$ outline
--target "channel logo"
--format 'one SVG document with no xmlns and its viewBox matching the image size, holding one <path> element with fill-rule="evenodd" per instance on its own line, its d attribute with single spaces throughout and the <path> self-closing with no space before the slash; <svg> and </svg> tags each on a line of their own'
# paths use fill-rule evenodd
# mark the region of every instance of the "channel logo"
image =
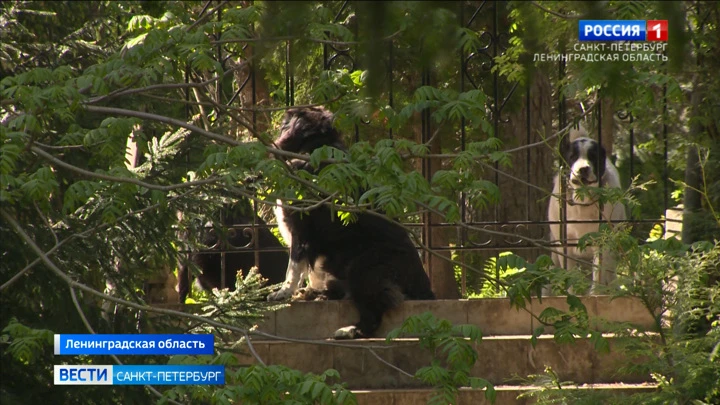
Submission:
<svg viewBox="0 0 720 405">
<path fill-rule="evenodd" d="M 647 32 L 647 41 L 668 41 L 668 20 L 648 20 L 646 34 Z"/>
<path fill-rule="evenodd" d="M 579 41 L 668 41 L 668 20 L 579 20 Z"/>
<path fill-rule="evenodd" d="M 54 365 L 54 385 L 225 385 L 225 370 L 223 365 Z"/>
<path fill-rule="evenodd" d="M 104 365 L 98 366 L 94 366 L 86 365 L 82 366 L 78 365 L 54 365 L 54 385 L 113 385 L 113 366 Z"/>
</svg>

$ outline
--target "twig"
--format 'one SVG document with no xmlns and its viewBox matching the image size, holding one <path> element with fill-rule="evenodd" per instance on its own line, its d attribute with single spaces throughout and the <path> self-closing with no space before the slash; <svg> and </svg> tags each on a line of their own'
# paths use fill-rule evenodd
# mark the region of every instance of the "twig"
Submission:
<svg viewBox="0 0 720 405">
<path fill-rule="evenodd" d="M 204 87 L 223 78 L 233 72 L 241 68 L 249 62 L 243 61 L 237 65 L 223 72 L 223 74 L 215 76 L 207 80 L 197 83 L 193 82 L 183 83 L 168 83 L 151 85 L 139 88 L 130 88 L 120 89 L 114 92 L 87 100 L 84 104 L 93 104 L 113 98 L 162 89 L 175 89 L 198 88 Z"/>
<path fill-rule="evenodd" d="M 533 183 L 526 181 L 508 173 L 502 170 L 497 169 L 492 165 L 483 162 L 479 162 L 480 165 L 497 173 L 512 180 L 516 181 L 523 185 L 527 186 L 542 192 L 545 194 L 550 194 L 551 192 Z"/>
<path fill-rule="evenodd" d="M 33 140 L 33 143 L 40 146 L 45 149 L 56 150 L 82 149 L 86 149 L 85 145 L 64 145 L 58 146 L 45 144 L 37 141 L 38 140 Z"/>
<path fill-rule="evenodd" d="M 547 142 L 564 135 L 576 125 L 572 122 L 553 134 L 537 142 L 532 143 L 514 148 L 499 151 L 500 153 L 509 154 L 522 151 L 547 144 Z M 445 153 L 447 154 L 429 154 L 421 156 L 406 154 L 401 155 L 402 158 L 422 157 L 439 158 L 454 158 L 459 156 L 459 154 Z M 579 119 L 584 117 L 592 111 L 593 111 L 597 104 L 593 104 L 581 115 L 577 117 Z"/>
<path fill-rule="evenodd" d="M 166 123 L 167 124 L 181 127 L 197 133 L 208 138 L 234 146 L 241 146 L 245 144 L 232 138 L 205 130 L 199 127 L 181 120 L 150 113 L 118 108 L 86 105 L 84 108 L 89 111 L 103 113 L 111 115 L 117 115 L 134 117 Z M 285 157 L 309 161 L 309 156 L 304 154 L 300 154 L 286 151 L 272 147 L 267 147 L 268 152 Z M 248 130 L 252 130 L 248 125 Z"/>
<path fill-rule="evenodd" d="M 377 359 L 382 363 L 395 370 L 408 377 L 412 378 L 416 377 L 415 376 L 398 367 L 379 356 L 373 349 L 368 349 L 369 352 Z"/>
<path fill-rule="evenodd" d="M 557 12 L 554 11 L 544 7 L 536 1 L 532 1 L 531 3 L 538 8 L 548 13 L 564 19 L 582 19 L 586 17 L 585 15 L 568 15 Z"/>
<path fill-rule="evenodd" d="M 550 251 L 555 251 L 541 240 L 528 237 L 522 235 L 512 234 L 504 232 L 490 230 L 478 227 L 461 222 L 458 225 L 464 228 L 489 234 L 499 236 L 512 236 L 530 243 L 535 247 Z M 426 204 L 419 202 L 415 202 L 419 205 L 434 213 L 442 216 L 443 213 L 426 205 Z M 592 263 L 576 259 L 578 262 L 591 265 L 595 265 Z M 555 252 L 564 257 L 571 257 L 563 253 Z"/>
<path fill-rule="evenodd" d="M 255 349 L 251 339 L 250 339 L 249 335 L 246 330 L 243 334 L 245 338 L 248 348 L 253 356 L 261 365 L 266 366 L 266 364 L 262 359 Z"/>
<path fill-rule="evenodd" d="M 33 202 L 33 205 L 38 215 L 44 224 L 45 224 L 52 235 L 56 245 L 60 242 L 55 231 L 47 218 L 38 207 L 37 202 Z"/>
<path fill-rule="evenodd" d="M 201 16 L 191 25 L 187 27 L 186 31 L 190 31 L 203 22 L 208 18 L 212 17 L 215 13 L 218 10 L 225 6 L 229 1 L 222 1 L 220 4 L 209 11 L 206 12 L 207 6 L 211 4 L 213 0 L 208 0 L 203 10 L 205 13 Z"/>
<path fill-rule="evenodd" d="M 84 108 L 88 111 L 102 113 L 112 115 L 119 115 L 133 117 L 160 122 L 184 128 L 198 133 L 206 137 L 235 146 L 241 145 L 242 143 L 232 138 L 208 131 L 184 121 L 156 114 L 119 108 L 85 105 Z"/>
<path fill-rule="evenodd" d="M 54 163 L 59 166 L 83 175 L 94 178 L 116 182 L 129 183 L 153 190 L 166 191 L 170 191 L 183 188 L 209 184 L 216 182 L 220 178 L 212 177 L 207 179 L 192 181 L 176 184 L 166 186 L 147 183 L 138 179 L 130 178 L 117 177 L 89 171 L 67 163 L 55 157 L 36 146 L 29 148 L 38 155 Z"/>
<path fill-rule="evenodd" d="M 301 40 L 323 44 L 344 46 L 366 44 L 391 40 L 401 34 L 403 31 L 402 29 L 391 34 L 376 41 L 338 41 L 307 37 L 285 36 L 250 38 L 239 38 L 224 40 L 209 41 L 211 44 L 242 43 L 265 42 L 292 41 L 295 40 L 303 41 Z"/>
<path fill-rule="evenodd" d="M 383 350 L 391 348 L 391 346 L 385 346 L 373 345 L 363 346 L 326 341 L 299 339 L 283 337 L 260 331 L 252 331 L 212 320 L 205 317 L 174 310 L 155 307 L 140 304 L 112 296 L 98 291 L 82 283 L 76 281 L 62 270 L 51 260 L 8 212 L 4 208 L 0 208 L 0 217 L 5 219 L 20 237 L 51 271 L 71 287 L 88 293 L 104 300 L 142 311 L 150 312 L 192 320 L 212 326 L 247 335 L 259 336 L 274 340 L 310 344 L 315 344 L 357 349 L 365 349 L 369 348 Z"/>
<path fill-rule="evenodd" d="M 269 112 L 282 111 L 292 109 L 312 108 L 313 107 L 323 106 L 337 101 L 344 97 L 347 94 L 341 94 L 329 100 L 317 103 L 299 105 L 285 106 L 281 107 L 261 108 L 235 107 L 224 106 L 225 109 L 232 109 L 251 112 Z"/>
<path fill-rule="evenodd" d="M 109 227 L 115 224 L 105 223 L 79 233 L 74 234 L 66 238 L 55 245 L 45 253 L 48 257 L 69 241 L 79 238 L 83 238 L 93 233 Z M 139 210 L 130 212 L 122 216 L 118 217 L 117 221 L 120 221 L 128 217 L 146 212 L 155 209 L 172 201 L 186 196 L 197 191 L 197 189 L 193 189 L 174 197 L 173 197 L 166 202 L 161 203 L 157 203 Z M 42 258 L 38 257 L 9 280 L 0 286 L 0 292 L 7 288 L 15 282 L 22 276 L 40 262 Z"/>
<path fill-rule="evenodd" d="M 69 289 L 73 303 L 83 323 L 88 331 L 92 334 L 97 334 L 94 330 L 87 319 L 85 314 L 81 307 L 77 298 L 76 293 L 74 288 L 70 287 Z M 150 385 L 145 385 L 146 390 L 147 389 L 159 398 L 163 398 L 163 394 L 156 389 Z M 121 365 L 125 364 L 115 355 L 113 354 L 109 356 L 114 360 L 116 364 Z M 169 398 L 167 398 L 167 401 L 176 405 L 182 405 L 182 403 L 176 401 Z"/>
</svg>

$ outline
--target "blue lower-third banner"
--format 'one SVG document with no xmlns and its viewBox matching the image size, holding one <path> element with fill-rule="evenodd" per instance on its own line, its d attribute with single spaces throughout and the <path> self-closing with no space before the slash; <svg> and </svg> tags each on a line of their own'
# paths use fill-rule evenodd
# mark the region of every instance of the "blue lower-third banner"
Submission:
<svg viewBox="0 0 720 405">
<path fill-rule="evenodd" d="M 194 355 L 212 355 L 214 351 L 214 336 L 210 334 L 55 334 L 54 339 L 54 355 L 175 355 L 179 354 Z"/>
<path fill-rule="evenodd" d="M 221 365 L 54 365 L 54 385 L 225 385 L 225 368 Z"/>
</svg>

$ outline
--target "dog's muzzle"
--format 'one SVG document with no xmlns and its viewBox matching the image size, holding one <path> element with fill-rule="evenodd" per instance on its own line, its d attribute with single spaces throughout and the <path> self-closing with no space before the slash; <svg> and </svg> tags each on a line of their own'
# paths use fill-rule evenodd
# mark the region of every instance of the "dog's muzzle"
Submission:
<svg viewBox="0 0 720 405">
<path fill-rule="evenodd" d="M 590 167 L 582 167 L 577 170 L 577 172 L 573 171 L 570 177 L 570 183 L 575 186 L 579 187 L 583 185 L 586 186 L 597 182 L 597 178 Z"/>
</svg>

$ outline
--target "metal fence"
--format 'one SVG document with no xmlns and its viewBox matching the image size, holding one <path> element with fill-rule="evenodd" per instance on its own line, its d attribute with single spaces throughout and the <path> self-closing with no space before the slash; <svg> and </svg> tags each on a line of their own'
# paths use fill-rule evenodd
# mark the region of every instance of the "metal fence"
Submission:
<svg viewBox="0 0 720 405">
<path fill-rule="evenodd" d="M 443 73 L 419 68 L 413 75 L 419 79 L 418 85 L 432 85 L 440 82 L 451 83 L 459 92 L 480 89 L 488 96 L 487 113 L 495 135 L 501 139 L 506 150 L 511 151 L 513 167 L 503 167 L 497 164 L 487 166 L 479 175 L 497 185 L 500 191 L 500 202 L 486 207 L 469 206 L 465 195 L 457 196 L 461 209 L 463 225 L 445 223 L 435 215 L 425 214 L 416 222 L 408 224 L 417 236 L 427 271 L 431 274 L 442 266 L 450 266 L 457 272 L 461 294 L 477 289 L 481 279 L 456 263 L 465 263 L 477 268 L 486 267 L 501 252 L 511 251 L 531 260 L 548 251 L 548 230 L 547 207 L 557 155 L 555 142 L 545 142 L 546 138 L 579 116 L 580 112 L 571 100 L 565 100 L 556 84 L 562 82 L 566 67 L 563 62 L 558 63 L 553 76 L 538 76 L 528 87 L 508 82 L 493 69 L 495 58 L 505 52 L 509 37 L 509 23 L 506 2 L 455 2 L 461 25 L 478 33 L 483 45 L 472 52 L 459 51 L 452 63 L 456 68 Z M 594 124 L 592 134 L 603 144 L 619 145 L 616 155 L 626 156 L 619 167 L 624 186 L 637 175 L 641 181 L 648 179 L 649 174 L 641 170 L 637 158 L 637 134 L 634 127 L 634 117 L 623 111 L 609 111 L 600 105 L 589 117 Z M 668 165 L 668 126 L 661 119 L 655 136 L 661 139 L 664 149 L 663 175 L 651 189 L 662 201 L 653 211 L 642 216 L 628 215 L 637 235 L 646 235 L 653 226 L 659 223 L 669 203 Z M 430 118 L 431 111 L 423 111 L 415 133 L 399 133 L 389 129 L 379 135 L 377 128 L 362 123 L 355 125 L 353 133 L 345 134 L 347 141 L 376 140 L 380 137 L 398 138 L 408 137 L 419 142 L 430 142 L 436 128 Z M 322 70 L 359 69 L 356 45 L 327 42 L 314 44 L 322 49 Z M 386 80 L 383 92 L 388 104 L 394 107 L 400 93 L 409 90 L 395 84 L 401 82 L 397 44 L 390 38 L 386 43 Z M 251 106 L 258 102 L 256 70 L 249 67 L 241 77 L 236 76 L 233 95 L 228 98 L 228 105 Z M 443 138 L 439 149 L 455 152 L 464 151 L 468 143 L 486 138 L 488 134 L 471 131 L 464 121 L 451 131 L 453 136 Z M 292 62 L 296 41 L 288 40 L 281 44 L 285 53 L 285 103 L 289 106 L 295 104 L 295 91 L 299 78 L 294 75 Z M 436 170 L 447 165 L 448 161 L 440 158 L 426 158 L 416 166 L 428 180 Z M 256 254 L 262 249 L 255 238 L 242 246 L 219 246 L 223 253 L 252 250 Z M 335 21 L 345 21 L 353 9 L 353 2 L 337 2 Z M 256 234 L 259 227 L 274 227 L 272 222 L 265 225 L 254 223 L 232 225 L 237 232 Z M 613 144 L 602 139 L 603 128 L 610 121 L 613 126 Z M 218 46 L 218 60 L 225 61 L 230 56 L 222 46 Z M 251 111 L 253 126 L 258 122 L 257 112 Z M 613 119 L 603 118 L 603 114 L 613 113 Z"/>
</svg>

